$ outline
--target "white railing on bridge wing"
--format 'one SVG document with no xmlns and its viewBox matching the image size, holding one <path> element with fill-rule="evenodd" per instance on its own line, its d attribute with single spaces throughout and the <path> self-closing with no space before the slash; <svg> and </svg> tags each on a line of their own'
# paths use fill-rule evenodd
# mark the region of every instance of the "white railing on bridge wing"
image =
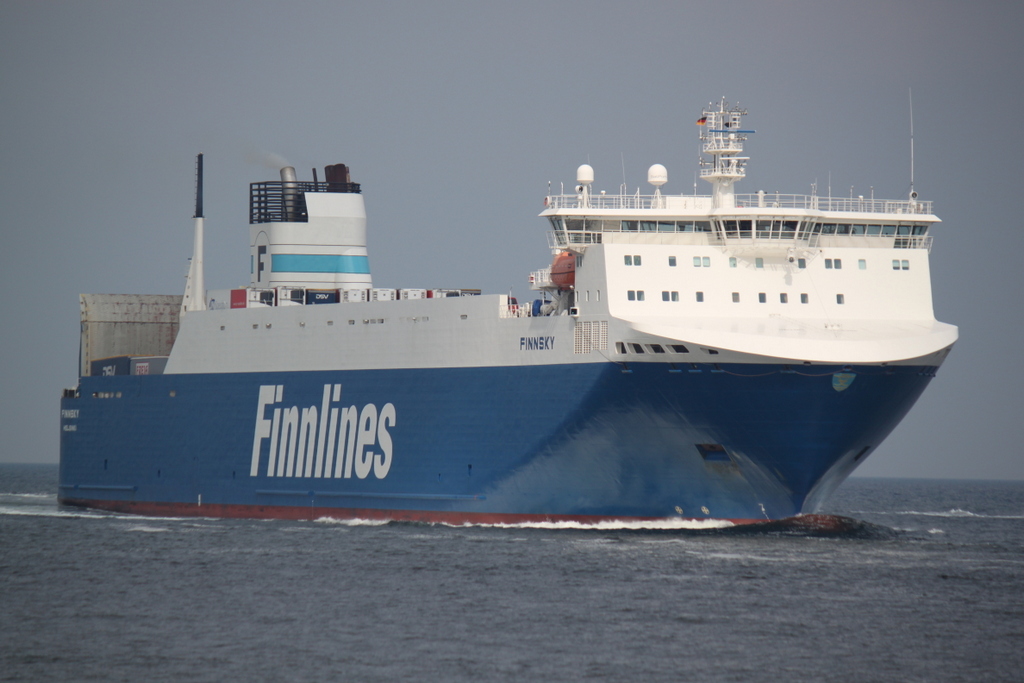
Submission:
<svg viewBox="0 0 1024 683">
<path fill-rule="evenodd" d="M 550 267 L 531 272 L 529 278 L 529 282 L 531 289 L 536 289 L 545 288 L 553 286 L 551 279 L 551 272 Z"/>
<path fill-rule="evenodd" d="M 600 194 L 590 195 L 585 202 L 582 195 L 555 195 L 547 197 L 547 209 L 578 209 L 582 208 L 599 209 L 632 209 L 637 210 L 661 208 L 665 208 L 665 197 L 660 195 L 641 195 L 637 193 L 632 195 L 606 195 Z"/>
<path fill-rule="evenodd" d="M 879 200 L 867 198 L 846 198 L 774 193 L 764 194 L 735 194 L 736 208 L 800 209 L 830 212 L 850 212 L 911 215 L 916 214 L 932 214 L 932 201 L 900 200 Z M 548 196 L 547 209 L 620 209 L 641 210 L 654 209 L 703 210 L 706 204 L 709 210 L 710 197 L 704 196 L 678 195 L 642 195 L 638 193 L 630 195 L 618 195 L 590 194 L 585 203 L 582 195 L 568 194 Z"/>
<path fill-rule="evenodd" d="M 849 212 L 899 214 L 932 214 L 932 201 L 900 200 L 883 200 L 857 197 L 853 198 L 825 197 L 814 195 L 806 195 L 771 193 L 760 194 L 756 193 L 735 194 L 736 207 L 747 208 L 768 208 L 801 209 L 834 212 Z"/>
</svg>

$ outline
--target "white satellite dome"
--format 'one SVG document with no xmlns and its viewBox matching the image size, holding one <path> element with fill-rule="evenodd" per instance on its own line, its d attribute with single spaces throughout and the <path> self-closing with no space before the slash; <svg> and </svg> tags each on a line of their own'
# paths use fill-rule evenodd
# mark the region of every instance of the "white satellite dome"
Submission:
<svg viewBox="0 0 1024 683">
<path fill-rule="evenodd" d="M 658 188 L 668 182 L 667 170 L 665 166 L 661 164 L 653 164 L 648 171 L 648 183 Z"/>
<path fill-rule="evenodd" d="M 579 184 L 586 185 L 593 183 L 594 179 L 594 169 L 588 164 L 583 164 L 577 168 L 577 181 Z"/>
</svg>

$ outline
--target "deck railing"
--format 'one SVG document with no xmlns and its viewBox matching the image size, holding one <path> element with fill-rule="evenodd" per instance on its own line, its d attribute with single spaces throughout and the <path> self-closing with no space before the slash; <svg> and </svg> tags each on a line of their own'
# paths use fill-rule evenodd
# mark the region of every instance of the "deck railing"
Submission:
<svg viewBox="0 0 1024 683">
<path fill-rule="evenodd" d="M 776 214 L 777 209 L 792 209 L 828 212 L 846 212 L 907 215 L 927 215 L 933 212 L 931 201 L 906 200 L 880 200 L 858 197 L 847 198 L 775 193 L 735 194 L 735 208 L 765 208 Z M 550 195 L 546 200 L 546 208 L 551 209 L 594 209 L 601 210 L 624 209 L 639 210 L 679 208 L 688 212 L 693 210 L 685 204 L 701 205 L 710 204 L 711 198 L 707 196 L 683 195 L 642 195 L 638 192 L 632 195 L 620 194 L 589 194 L 585 200 L 582 194 Z M 692 201 L 680 204 L 679 199 Z"/>
</svg>

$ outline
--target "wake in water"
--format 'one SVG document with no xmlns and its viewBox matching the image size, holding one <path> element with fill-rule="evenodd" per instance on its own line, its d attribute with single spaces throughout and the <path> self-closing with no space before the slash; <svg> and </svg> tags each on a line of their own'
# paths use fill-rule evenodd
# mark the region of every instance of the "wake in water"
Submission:
<svg viewBox="0 0 1024 683">
<path fill-rule="evenodd" d="M 473 523 L 457 524 L 370 519 L 346 519 L 322 518 L 314 520 L 318 523 L 348 526 L 409 526 L 446 527 L 456 529 L 523 529 L 561 531 L 611 531 L 680 534 L 684 535 L 771 536 L 818 537 L 865 539 L 889 539 L 899 534 L 891 528 L 843 516 L 814 514 L 747 524 L 735 524 L 729 521 L 716 519 L 700 520 L 673 518 L 637 521 L 603 521 L 591 523 L 572 521 L 544 521 L 513 523 Z"/>
</svg>

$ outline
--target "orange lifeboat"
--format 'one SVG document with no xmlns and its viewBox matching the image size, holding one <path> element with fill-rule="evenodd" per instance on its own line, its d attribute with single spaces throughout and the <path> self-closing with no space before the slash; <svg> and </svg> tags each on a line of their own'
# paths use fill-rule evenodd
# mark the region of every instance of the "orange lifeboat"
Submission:
<svg viewBox="0 0 1024 683">
<path fill-rule="evenodd" d="M 575 273 L 576 257 L 572 252 L 566 251 L 562 251 L 556 255 L 552 263 L 550 271 L 550 275 L 552 283 L 558 286 L 559 290 L 568 290 L 573 288 L 575 283 Z"/>
</svg>

